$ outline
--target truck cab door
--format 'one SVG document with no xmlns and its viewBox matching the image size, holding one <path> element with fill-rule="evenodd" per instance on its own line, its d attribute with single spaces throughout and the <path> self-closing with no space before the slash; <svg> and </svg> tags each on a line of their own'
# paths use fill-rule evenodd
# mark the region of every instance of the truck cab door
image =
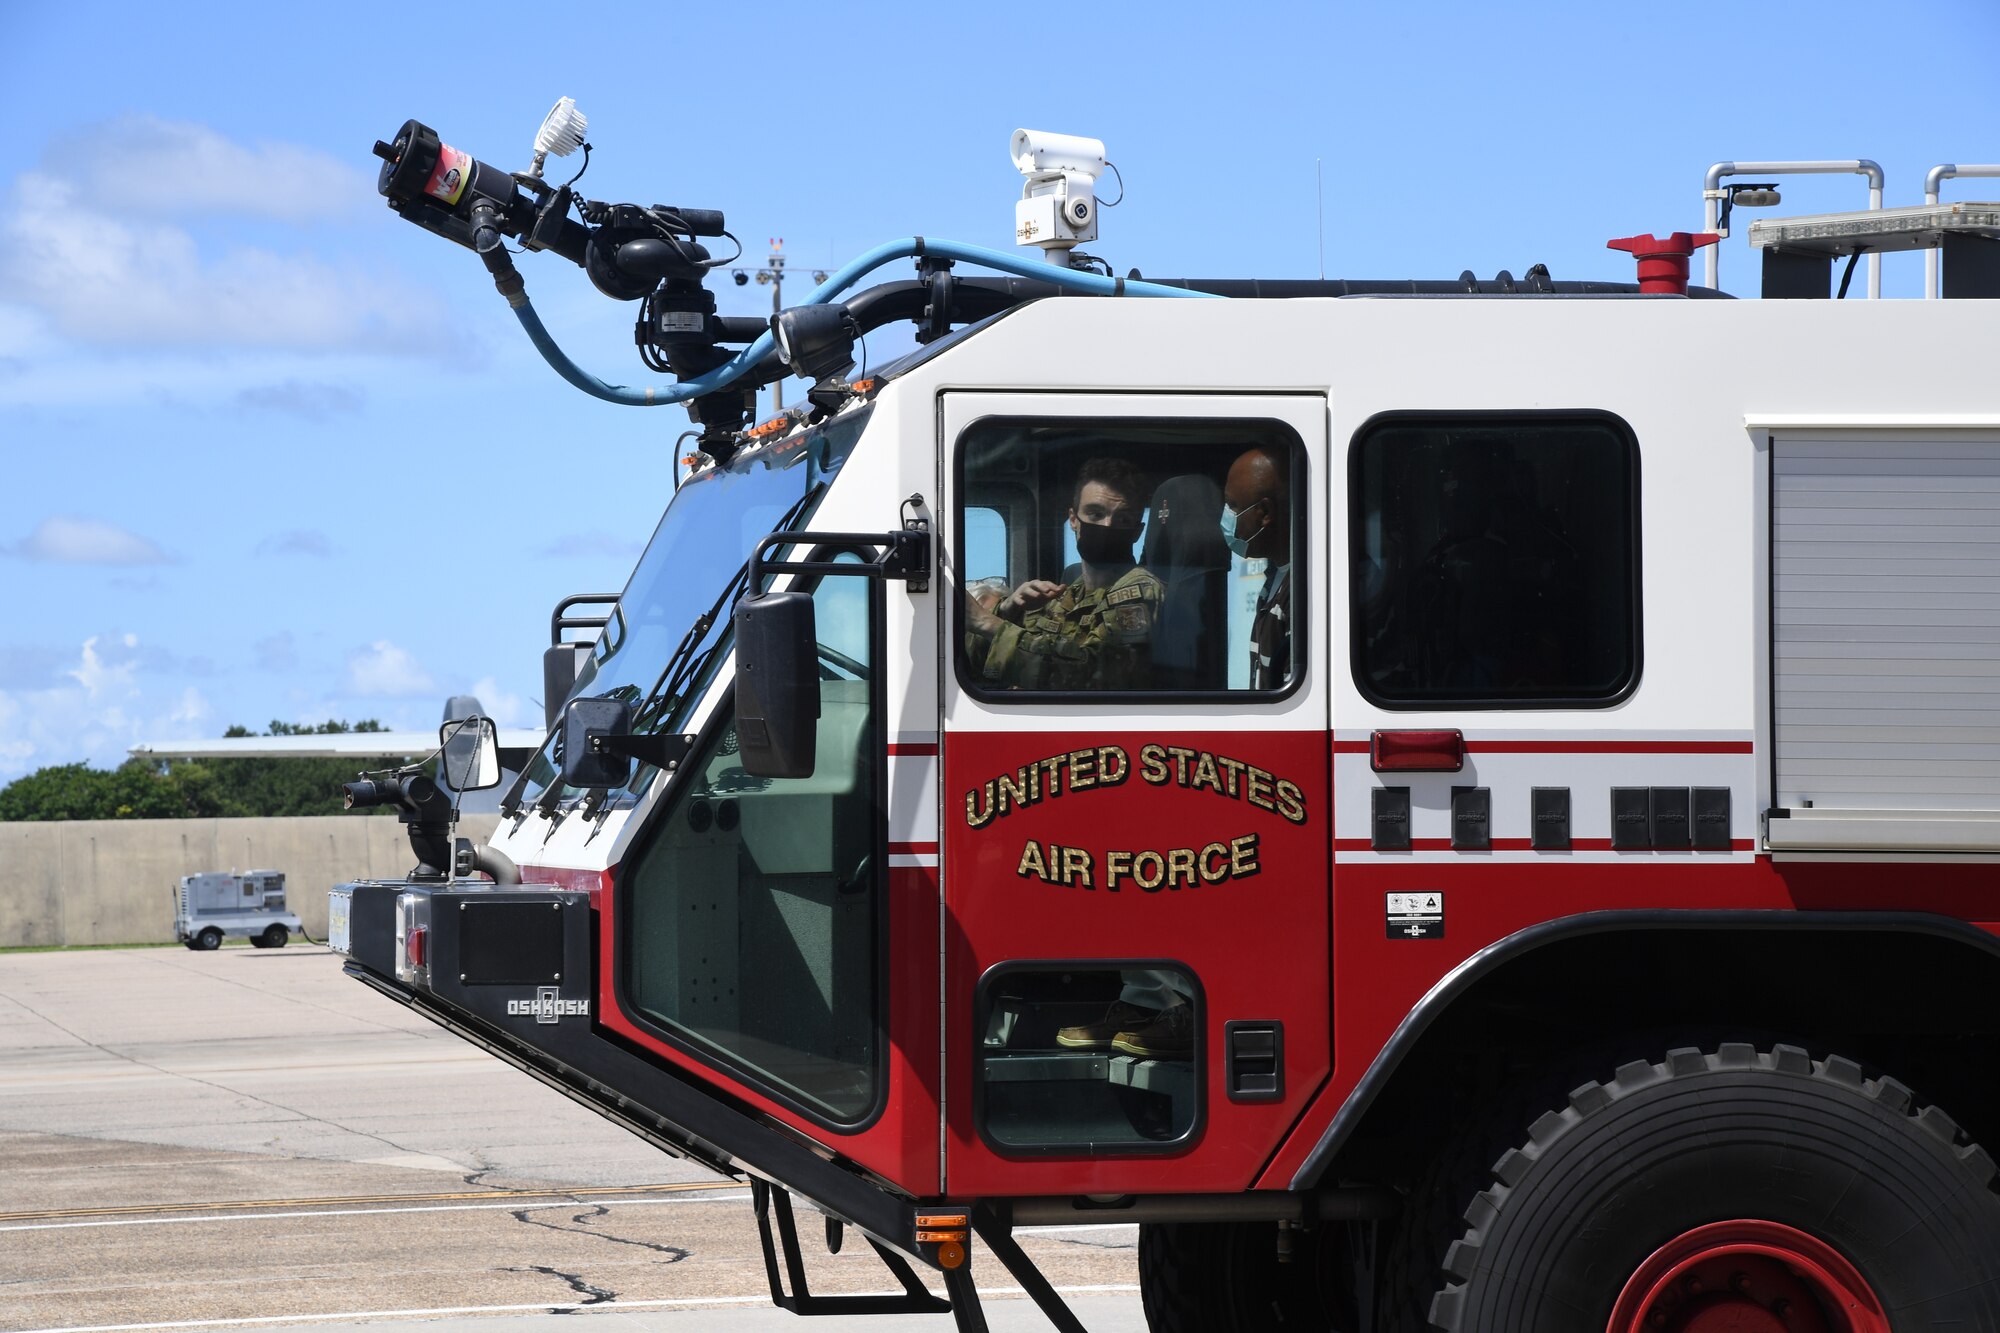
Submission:
<svg viewBox="0 0 2000 1333">
<path fill-rule="evenodd" d="M 941 618 L 945 641 L 942 856 L 945 916 L 946 1184 L 954 1196 L 1240 1190 L 1250 1186 L 1329 1071 L 1329 754 L 1325 596 L 1312 572 L 1326 568 L 1326 403 L 1323 395 L 965 394 L 945 394 L 940 419 L 947 478 Z"/>
</svg>

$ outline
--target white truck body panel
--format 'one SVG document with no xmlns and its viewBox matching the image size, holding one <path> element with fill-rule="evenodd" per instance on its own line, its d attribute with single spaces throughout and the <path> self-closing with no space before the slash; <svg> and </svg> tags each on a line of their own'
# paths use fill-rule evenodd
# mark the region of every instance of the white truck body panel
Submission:
<svg viewBox="0 0 2000 1333">
<path fill-rule="evenodd" d="M 1808 441 L 1831 441 L 1874 466 L 1935 478 L 1940 453 L 1981 484 L 1953 501 L 1985 541 L 2000 531 L 1999 425 L 1990 369 L 1997 337 L 1985 302 L 1740 301 L 1627 298 L 1397 298 L 1172 301 L 1062 298 L 1021 307 L 883 387 L 864 439 L 812 521 L 813 529 L 864 531 L 894 526 L 896 500 L 921 493 L 938 530 L 941 595 L 889 597 L 888 643 L 939 641 L 895 686 L 894 730 L 916 744 L 939 731 L 944 636 L 958 632 L 953 517 L 946 506 L 955 430 L 982 405 L 1112 416 L 1225 411 L 1226 395 L 1290 399 L 1326 420 L 1327 462 L 1313 479 L 1310 537 L 1316 589 L 1306 687 L 1284 709 L 1320 697 L 1338 741 L 1364 740 L 1377 728 L 1467 727 L 1467 739 L 1586 743 L 1633 737 L 1741 744 L 1742 754 L 1703 763 L 1701 780 L 1730 786 L 1735 859 L 1807 846 L 1845 853 L 1880 844 L 1822 822 L 1830 802 L 1899 819 L 1956 811 L 1889 844 L 1944 852 L 2000 848 L 2000 732 L 1893 736 L 1895 703 L 1873 684 L 1839 704 L 1841 719 L 1795 715 L 1815 660 L 1861 661 L 1858 648 L 1804 648 L 1798 616 L 1798 539 Z M 1348 667 L 1347 451 L 1358 429 L 1380 412 L 1551 410 L 1609 411 L 1629 425 L 1640 446 L 1644 665 L 1636 690 L 1610 708 L 1390 711 L 1364 699 Z M 1926 604 L 1912 635 L 1889 633 L 1903 696 L 1920 697 L 1961 676 L 1938 651 L 1957 634 L 2000 634 L 2000 596 L 1939 538 L 1925 537 L 1896 596 Z M 1682 782 L 1686 759 L 1665 753 L 1647 770 L 1584 750 L 1555 756 L 1531 748 L 1488 755 L 1414 801 L 1417 839 L 1444 837 L 1449 782 L 1493 787 L 1496 839 L 1525 837 L 1528 786 Z M 503 823 L 495 843 L 523 864 L 598 870 L 617 863 L 659 789 L 632 807 L 556 826 L 534 811 Z M 894 757 L 895 842 L 936 842 L 935 757 Z M 1813 577 L 1856 578 L 1900 511 L 1881 493 L 1841 520 L 1830 540 L 1847 550 Z M 1348 749 L 1335 756 L 1336 838 L 1367 836 L 1369 757 Z M 948 724 L 971 729 L 1029 726 L 1063 706 L 1031 704 L 999 710 L 959 708 Z M 1186 727 L 1199 704 L 1121 704 L 1121 727 Z M 1765 812 L 1813 794 L 1815 818 L 1767 833 Z M 1799 725 L 1845 728 L 1848 749 L 1828 756 L 1803 748 L 1831 743 Z M 1579 806 L 1577 838 L 1604 837 L 1610 813 Z M 1879 776 L 1835 794 L 1824 768 Z M 1974 714 L 2000 713 L 2000 694 L 1975 691 Z M 686 722 L 697 731 L 721 696 L 716 690 Z M 1776 542 L 1783 590 L 1774 609 L 1770 559 Z M 1978 810 L 1992 816 L 1991 839 L 1964 824 Z M 1780 463 L 1776 530 L 1771 489 L 1774 438 Z"/>
</svg>

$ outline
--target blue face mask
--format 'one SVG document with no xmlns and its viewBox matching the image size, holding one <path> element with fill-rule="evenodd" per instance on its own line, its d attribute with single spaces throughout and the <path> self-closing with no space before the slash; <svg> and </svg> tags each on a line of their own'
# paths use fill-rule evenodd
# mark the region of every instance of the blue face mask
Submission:
<svg viewBox="0 0 2000 1333">
<path fill-rule="evenodd" d="M 1243 511 L 1234 510 L 1225 503 L 1222 509 L 1220 521 L 1221 532 L 1228 547 L 1235 556 L 1241 558 L 1248 558 L 1248 547 L 1255 534 L 1251 537 L 1242 537 L 1238 535 L 1238 526 L 1242 516 L 1256 505 L 1249 506 Z"/>
</svg>

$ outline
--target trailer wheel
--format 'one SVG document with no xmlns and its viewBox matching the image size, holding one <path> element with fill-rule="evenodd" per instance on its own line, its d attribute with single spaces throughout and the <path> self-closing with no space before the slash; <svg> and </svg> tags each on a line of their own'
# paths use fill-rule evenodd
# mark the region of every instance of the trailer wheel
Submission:
<svg viewBox="0 0 2000 1333">
<path fill-rule="evenodd" d="M 273 924 L 260 934 L 250 939 L 253 946 L 259 948 L 284 948 L 289 940 L 288 930 L 282 924 Z"/>
<path fill-rule="evenodd" d="M 1277 1229 L 1274 1223 L 1156 1223 L 1140 1225 L 1138 1260 L 1142 1302 L 1150 1333 L 1287 1333 L 1351 1328 L 1352 1303 L 1343 1276 L 1334 1227 L 1298 1234 L 1293 1261 L 1282 1264 L 1277 1261 Z"/>
<path fill-rule="evenodd" d="M 202 930 L 194 939 L 191 947 L 203 951 L 212 951 L 219 948 L 223 940 L 223 935 L 220 929 L 211 926 Z"/>
<path fill-rule="evenodd" d="M 1434 1182 L 1456 1206 L 1469 1197 L 1461 1221 L 1441 1233 L 1404 1235 L 1403 1272 L 1429 1277 L 1418 1300 L 1402 1302 L 1407 1315 L 1427 1308 L 1430 1327 L 1453 1333 L 1696 1333 L 1725 1329 L 1762 1333 L 1887 1333 L 1895 1327 L 2000 1329 L 2000 1204 L 1993 1161 L 1937 1106 L 1918 1107 L 1909 1090 L 1836 1054 L 1817 1061 L 1799 1047 L 1724 1043 L 1712 1052 L 1683 1048 L 1620 1066 L 1609 1082 L 1582 1082 L 1562 1106 L 1537 1117 L 1490 1166 L 1471 1173 L 1441 1161 Z"/>
</svg>

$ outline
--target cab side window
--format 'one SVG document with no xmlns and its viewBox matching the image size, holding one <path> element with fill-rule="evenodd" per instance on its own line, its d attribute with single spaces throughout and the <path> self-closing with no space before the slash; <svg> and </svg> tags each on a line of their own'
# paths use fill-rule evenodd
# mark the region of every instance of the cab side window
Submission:
<svg viewBox="0 0 2000 1333">
<path fill-rule="evenodd" d="M 1641 671 L 1638 446 L 1625 422 L 1603 412 L 1548 414 L 1392 414 L 1363 425 L 1350 454 L 1350 568 L 1354 675 L 1364 696 L 1387 708 L 1607 707 L 1629 696 Z"/>
<path fill-rule="evenodd" d="M 961 681 L 969 691 L 995 700 L 1076 693 L 1169 695 L 1276 694 L 1289 688 L 1300 668 L 1296 645 L 1303 643 L 1304 455 L 1294 431 L 1273 421 L 986 418 L 959 438 L 956 543 L 962 598 L 957 662 Z"/>
</svg>

